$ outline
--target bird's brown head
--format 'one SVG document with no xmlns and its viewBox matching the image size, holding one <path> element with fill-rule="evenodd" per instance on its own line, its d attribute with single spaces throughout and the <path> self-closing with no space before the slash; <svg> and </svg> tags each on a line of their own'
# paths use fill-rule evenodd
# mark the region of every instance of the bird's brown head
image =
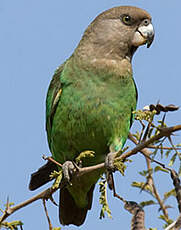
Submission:
<svg viewBox="0 0 181 230">
<path fill-rule="evenodd" d="M 120 6 L 108 10 L 102 13 L 98 16 L 95 19 L 89 26 L 85 32 L 81 41 L 79 44 L 78 49 L 82 54 L 86 53 L 86 56 L 93 56 L 97 58 L 103 56 L 109 58 L 116 59 L 128 57 L 131 60 L 134 53 L 138 47 L 142 45 L 146 44 L 149 48 L 154 38 L 154 31 L 153 26 L 151 22 L 151 17 L 146 11 L 136 7 L 126 6 Z"/>
</svg>

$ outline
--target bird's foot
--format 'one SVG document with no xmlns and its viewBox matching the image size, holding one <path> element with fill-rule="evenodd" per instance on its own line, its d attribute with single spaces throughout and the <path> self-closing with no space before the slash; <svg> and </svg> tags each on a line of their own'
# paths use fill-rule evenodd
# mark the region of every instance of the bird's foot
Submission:
<svg viewBox="0 0 181 230">
<path fill-rule="evenodd" d="M 117 152 L 110 152 L 106 157 L 105 162 L 105 166 L 107 170 L 106 177 L 107 182 L 110 189 L 111 190 L 115 191 L 114 185 L 113 172 L 115 172 L 116 169 L 114 165 L 114 160 L 117 154 Z"/>
<path fill-rule="evenodd" d="M 111 153 L 107 154 L 105 161 L 105 165 L 106 169 L 110 172 L 115 172 L 116 168 L 115 170 L 114 161 L 114 160 L 117 154 L 117 152 L 109 152 Z"/>
<path fill-rule="evenodd" d="M 67 181 L 71 186 L 71 181 L 72 175 L 76 173 L 78 170 L 79 172 L 79 168 L 74 162 L 70 161 L 66 161 L 62 166 L 63 176 L 64 174 L 64 180 Z"/>
</svg>

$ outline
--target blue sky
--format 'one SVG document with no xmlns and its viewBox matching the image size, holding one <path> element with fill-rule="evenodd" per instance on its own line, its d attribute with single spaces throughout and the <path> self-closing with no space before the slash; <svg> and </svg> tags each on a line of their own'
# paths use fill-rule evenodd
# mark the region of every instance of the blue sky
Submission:
<svg viewBox="0 0 181 230">
<path fill-rule="evenodd" d="M 37 193 L 28 191 L 28 185 L 31 173 L 44 163 L 41 158 L 42 154 L 49 154 L 45 130 L 45 100 L 47 89 L 53 73 L 57 66 L 72 54 L 88 24 L 101 12 L 112 7 L 122 5 L 132 5 L 146 9 L 152 16 L 156 34 L 154 43 L 150 49 L 140 47 L 133 59 L 133 70 L 139 94 L 138 109 L 149 103 L 156 103 L 159 99 L 162 104 L 172 104 L 181 105 L 180 96 L 181 75 L 180 62 L 180 53 L 181 33 L 180 26 L 181 16 L 180 12 L 181 2 L 168 0 L 162 1 L 131 0 L 123 1 L 114 0 L 88 1 L 78 0 L 74 1 L 66 0 L 59 1 L 37 0 L 18 0 L 14 1 L 0 0 L 0 89 L 1 107 L 0 120 L 1 130 L 0 135 L 1 149 L 0 179 L 1 183 L 0 204 L 1 208 L 9 195 L 10 201 L 18 203 Z M 98 203 L 98 188 L 95 190 L 93 207 L 87 217 L 85 224 L 79 228 L 88 230 L 97 229 L 130 229 L 131 215 L 123 209 L 123 205 L 108 192 L 109 203 L 112 211 L 113 219 L 99 220 L 100 207 Z M 145 161 L 140 155 L 131 159 L 135 160 L 129 166 L 125 178 L 117 173 L 116 178 L 117 190 L 125 199 L 139 202 L 151 198 L 144 193 L 140 193 L 135 189 L 130 187 L 131 181 L 143 179 L 135 172 L 144 169 Z M 23 221 L 25 230 L 38 229 L 49 229 L 40 200 L 30 206 L 23 209 L 11 216 L 9 220 L 19 219 Z M 162 221 L 156 220 L 158 207 L 148 208 L 146 210 L 146 227 L 156 227 L 161 230 Z M 157 182 L 160 187 L 160 195 L 171 187 L 171 181 L 161 173 Z M 58 209 L 50 204 L 49 211 L 54 226 L 58 226 Z M 181 111 L 169 115 L 168 124 L 177 124 L 181 122 Z M 175 208 L 170 211 L 172 218 L 177 218 L 177 206 L 173 198 L 171 202 Z M 76 227 L 70 226 L 61 229 L 77 229 Z M 58 193 L 54 198 L 58 200 Z"/>
</svg>

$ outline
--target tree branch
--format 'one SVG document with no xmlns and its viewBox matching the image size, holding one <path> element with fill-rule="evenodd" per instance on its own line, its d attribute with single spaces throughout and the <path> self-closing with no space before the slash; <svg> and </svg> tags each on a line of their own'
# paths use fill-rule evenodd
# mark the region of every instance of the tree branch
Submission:
<svg viewBox="0 0 181 230">
<path fill-rule="evenodd" d="M 49 215 L 48 216 L 48 211 L 46 205 L 46 201 L 47 200 L 43 199 L 43 203 L 44 209 L 47 219 L 49 226 L 49 230 L 52 230 L 53 229 Z"/>
<path fill-rule="evenodd" d="M 164 204 L 164 203 L 160 197 L 158 192 L 155 186 L 153 177 L 151 171 L 151 160 L 152 160 L 149 156 L 152 152 L 145 148 L 140 151 L 145 157 L 146 158 L 146 162 L 149 174 L 147 180 L 147 184 L 149 184 L 152 189 L 153 194 L 156 199 L 158 202 L 162 211 L 163 211 L 163 213 L 167 220 L 169 218 L 168 216 L 168 212 Z M 136 139 L 130 134 L 129 135 L 129 139 L 132 141 L 136 144 L 138 143 Z M 160 164 L 162 167 L 167 168 L 163 164 L 159 162 L 154 160 L 155 162 Z M 172 171 L 169 169 L 168 169 L 168 170 Z"/>
<path fill-rule="evenodd" d="M 36 201 L 40 199 L 50 199 L 48 198 L 52 196 L 51 195 L 58 189 L 54 189 L 51 187 L 47 189 L 40 193 L 25 201 L 12 207 L 8 207 L 10 206 L 8 204 L 4 213 L 0 219 L 0 224 L 9 216 L 15 212 L 16 211 Z"/>
<path fill-rule="evenodd" d="M 145 214 L 143 208 L 135 202 L 131 201 L 126 201 L 124 207 L 126 210 L 130 212 L 133 216 L 131 222 L 131 230 L 146 230 L 144 223 L 145 218 Z"/>
<path fill-rule="evenodd" d="M 137 145 L 136 147 L 129 151 L 124 153 L 120 156 L 115 159 L 117 159 L 123 161 L 129 157 L 136 154 L 137 152 L 141 151 L 144 155 L 148 157 L 148 153 L 146 149 L 145 148 L 156 141 L 157 140 L 161 139 L 163 137 L 167 137 L 171 135 L 174 132 L 181 130 L 181 125 L 176 125 L 176 126 L 164 128 L 161 129 L 159 134 L 156 135 L 146 141 L 143 142 Z M 12 207 L 7 207 L 0 219 L 0 224 L 9 216 L 12 214 L 16 211 L 40 199 L 49 199 L 52 195 L 57 189 L 58 188 L 54 188 L 54 189 L 51 187 L 23 202 L 19 204 Z M 104 172 L 106 170 L 105 163 L 101 163 L 93 166 L 81 168 L 78 169 L 80 170 L 76 172 L 72 179 L 83 176 L 83 175 L 98 171 Z M 66 186 L 65 183 L 61 186 Z M 164 167 L 163 163 L 162 166 Z"/>
<path fill-rule="evenodd" d="M 179 215 L 178 219 L 171 224 L 166 228 L 164 229 L 167 230 L 177 230 L 181 229 L 181 215 Z"/>
</svg>

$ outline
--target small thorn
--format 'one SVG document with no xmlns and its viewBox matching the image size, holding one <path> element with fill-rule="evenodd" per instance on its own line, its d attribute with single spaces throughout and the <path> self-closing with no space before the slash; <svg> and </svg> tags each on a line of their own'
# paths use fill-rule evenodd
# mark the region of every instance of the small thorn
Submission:
<svg viewBox="0 0 181 230">
<path fill-rule="evenodd" d="M 9 206 L 9 196 L 7 197 L 6 210 L 8 210 Z"/>
<path fill-rule="evenodd" d="M 52 203 L 56 206 L 58 206 L 58 205 L 55 201 L 52 195 L 49 197 L 49 198 Z"/>
</svg>

